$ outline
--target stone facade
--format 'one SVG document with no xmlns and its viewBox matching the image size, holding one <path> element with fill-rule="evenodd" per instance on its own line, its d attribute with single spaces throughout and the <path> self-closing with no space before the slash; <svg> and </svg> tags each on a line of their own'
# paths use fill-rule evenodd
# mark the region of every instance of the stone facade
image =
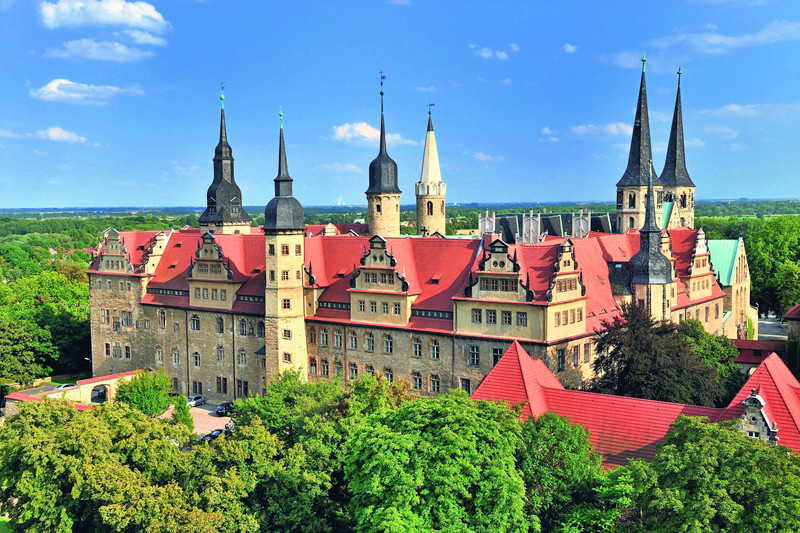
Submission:
<svg viewBox="0 0 800 533">
<path fill-rule="evenodd" d="M 386 193 L 379 193 L 375 194 L 367 194 L 367 198 L 369 218 L 369 231 L 370 235 L 380 235 L 386 237 L 396 237 L 400 235 L 400 194 Z"/>
</svg>

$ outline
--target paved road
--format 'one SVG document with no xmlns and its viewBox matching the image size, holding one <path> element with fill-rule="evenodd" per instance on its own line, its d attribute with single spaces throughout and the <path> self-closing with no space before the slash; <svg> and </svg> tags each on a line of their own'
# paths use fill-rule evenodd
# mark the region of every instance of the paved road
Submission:
<svg viewBox="0 0 800 533">
<path fill-rule="evenodd" d="M 788 327 L 786 324 L 780 323 L 774 315 L 771 315 L 767 318 L 763 318 L 759 319 L 759 331 L 758 340 L 767 341 L 784 341 L 787 339 L 788 331 Z"/>
<path fill-rule="evenodd" d="M 194 421 L 194 432 L 199 438 L 216 429 L 224 429 L 226 424 L 230 421 L 230 417 L 217 417 L 214 412 L 217 406 L 212 404 L 203 404 L 205 405 L 189 408 Z M 172 406 L 170 409 L 159 418 L 171 417 L 172 413 Z"/>
</svg>

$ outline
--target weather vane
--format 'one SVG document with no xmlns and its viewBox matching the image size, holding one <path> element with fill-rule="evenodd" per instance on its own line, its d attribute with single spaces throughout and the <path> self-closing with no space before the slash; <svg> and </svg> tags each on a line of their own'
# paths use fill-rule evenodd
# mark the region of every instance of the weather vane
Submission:
<svg viewBox="0 0 800 533">
<path fill-rule="evenodd" d="M 428 109 L 428 114 L 431 115 L 431 107 L 434 107 L 435 105 L 435 103 L 431 103 L 430 100 L 427 105 Z"/>
<path fill-rule="evenodd" d="M 279 111 L 280 125 L 281 129 L 283 127 L 282 116 L 283 118 L 282 107 L 279 107 Z"/>
<path fill-rule="evenodd" d="M 220 86 L 220 90 L 221 92 L 220 97 L 222 109 L 224 109 L 224 98 L 225 100 L 224 91 L 225 88 L 224 83 L 221 83 Z"/>
<path fill-rule="evenodd" d="M 645 64 L 647 60 L 646 55 L 644 52 L 641 60 L 642 62 L 642 72 L 645 72 Z"/>
<path fill-rule="evenodd" d="M 677 71 L 678 77 L 678 85 L 680 85 L 681 76 L 682 74 L 682 70 L 680 66 L 679 65 L 679 70 Z"/>
<path fill-rule="evenodd" d="M 383 99 L 384 94 L 383 89 L 383 83 L 386 78 L 386 77 L 381 69 L 379 72 L 379 76 L 381 88 L 380 94 L 381 98 L 381 113 L 383 114 L 384 110 Z"/>
</svg>

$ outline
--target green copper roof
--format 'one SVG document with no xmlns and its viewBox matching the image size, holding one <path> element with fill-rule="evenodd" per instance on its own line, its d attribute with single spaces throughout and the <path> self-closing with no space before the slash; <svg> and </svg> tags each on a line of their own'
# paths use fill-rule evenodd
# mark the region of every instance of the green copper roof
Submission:
<svg viewBox="0 0 800 533">
<path fill-rule="evenodd" d="M 708 240 L 707 243 L 714 269 L 717 271 L 718 277 L 723 287 L 731 286 L 738 253 L 741 240 Z"/>
<path fill-rule="evenodd" d="M 661 228 L 667 228 L 671 213 L 674 202 L 668 202 L 664 201 L 662 204 L 663 209 L 662 214 Z"/>
</svg>

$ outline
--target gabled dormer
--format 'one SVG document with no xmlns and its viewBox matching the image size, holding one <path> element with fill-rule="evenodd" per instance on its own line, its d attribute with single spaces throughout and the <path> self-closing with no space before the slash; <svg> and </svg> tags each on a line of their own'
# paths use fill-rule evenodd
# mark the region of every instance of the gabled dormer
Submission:
<svg viewBox="0 0 800 533">
<path fill-rule="evenodd" d="M 741 402 L 745 406 L 740 419 L 741 429 L 748 436 L 762 440 L 771 444 L 777 444 L 779 440 L 778 433 L 778 428 L 775 421 L 770 421 L 766 409 L 766 402 L 760 394 L 760 386 L 759 389 L 751 389 L 751 394 Z"/>
<path fill-rule="evenodd" d="M 165 249 L 172 234 L 172 230 L 168 235 L 161 231 L 152 237 L 146 250 L 143 256 L 141 270 L 145 274 L 154 274 L 163 255 Z"/>
<path fill-rule="evenodd" d="M 109 228 L 104 231 L 104 240 L 98 263 L 97 270 L 101 272 L 109 272 L 125 274 L 129 274 L 134 272 L 134 268 L 128 259 L 128 252 L 125 246 L 124 240 L 116 229 Z"/>
<path fill-rule="evenodd" d="M 198 243 L 198 247 L 188 273 L 190 292 L 190 305 L 194 306 L 230 309 L 235 301 L 237 291 L 241 283 L 232 283 L 233 275 L 230 260 L 226 258 L 213 233 L 206 232 Z"/>
<path fill-rule="evenodd" d="M 585 296 L 585 287 L 583 283 L 582 276 L 579 266 L 574 254 L 574 246 L 571 239 L 565 239 L 559 247 L 557 258 L 553 268 L 553 273 L 550 280 L 550 284 L 546 296 L 548 302 L 554 303 L 575 300 Z"/>
<path fill-rule="evenodd" d="M 521 267 L 515 250 L 513 256 L 509 252 L 509 245 L 500 239 L 496 239 L 486 248 L 482 251 L 482 257 L 478 265 L 478 270 L 474 276 L 470 273 L 470 279 L 465 290 L 465 296 L 469 298 L 500 300 L 519 302 L 529 301 L 533 298 L 525 299 L 528 292 L 522 286 L 520 275 Z"/>
<path fill-rule="evenodd" d="M 716 282 L 713 272 L 713 267 L 710 254 L 703 229 L 699 229 L 697 232 L 691 263 L 688 270 L 689 274 L 689 278 L 684 283 L 690 299 L 694 300 L 711 296 L 713 286 Z"/>
</svg>

